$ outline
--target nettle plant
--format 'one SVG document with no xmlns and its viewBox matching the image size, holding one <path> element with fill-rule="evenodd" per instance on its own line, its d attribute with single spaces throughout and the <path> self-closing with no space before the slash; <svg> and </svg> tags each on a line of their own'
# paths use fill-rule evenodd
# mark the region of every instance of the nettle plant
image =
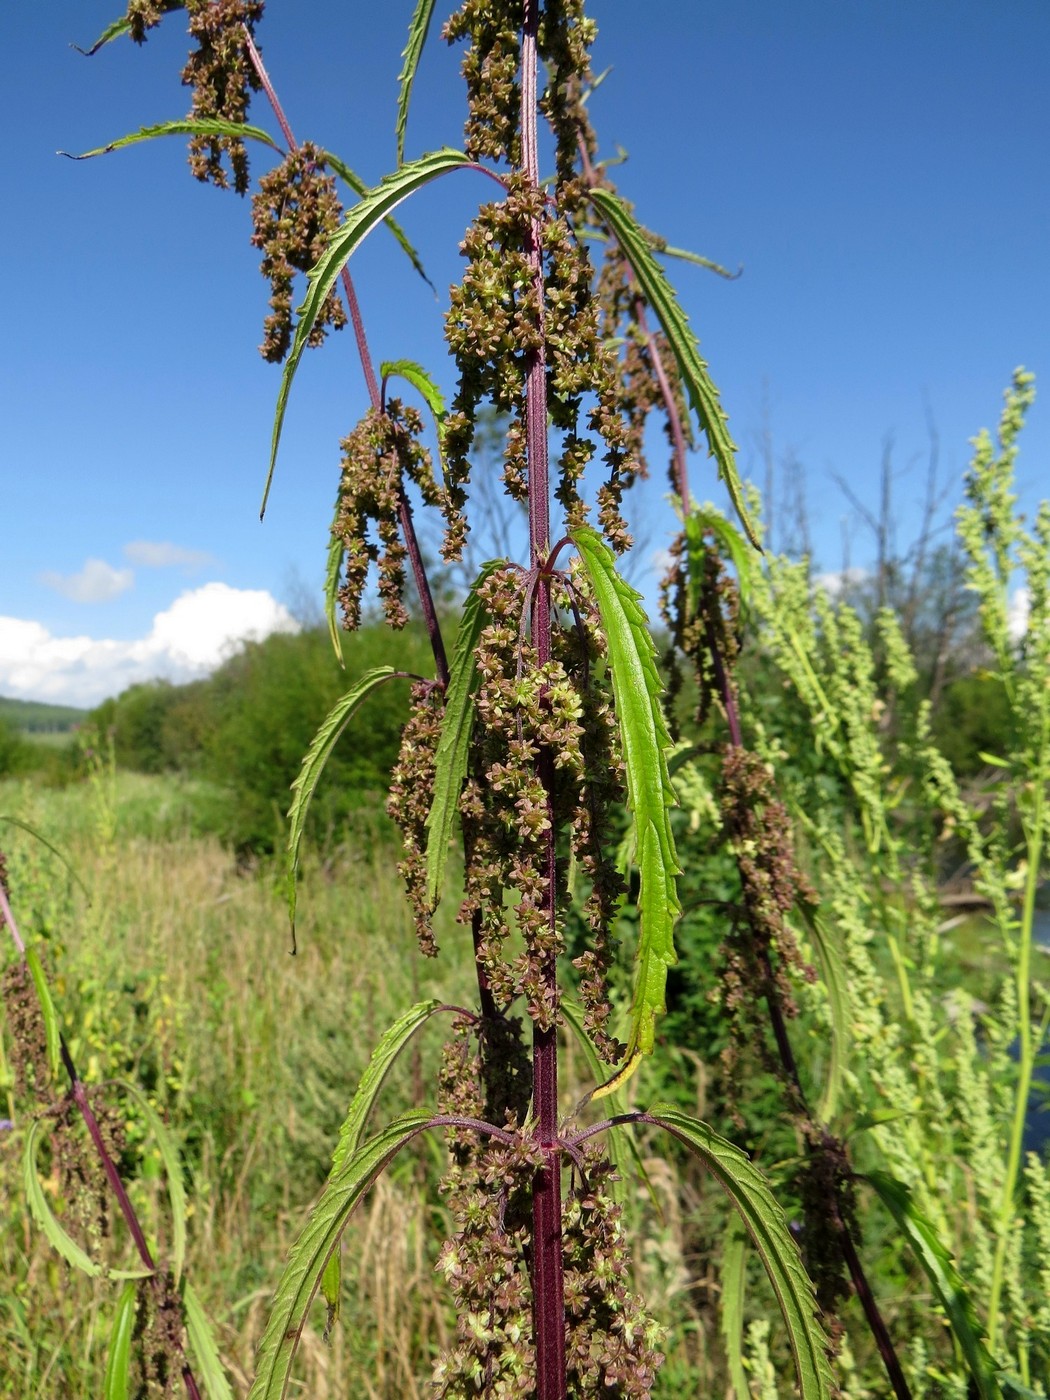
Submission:
<svg viewBox="0 0 1050 1400">
<path fill-rule="evenodd" d="M 895 1396 L 912 1393 L 860 1258 L 850 1151 L 827 1126 L 830 1093 L 814 1108 L 788 1038 L 796 992 L 812 976 L 794 926 L 820 941 L 815 892 L 797 867 L 789 808 L 776 793 L 777 737 L 758 727 L 748 748 L 734 674 L 741 586 L 752 579 L 757 546 L 720 401 L 660 259 L 671 251 L 614 191 L 587 115 L 593 25 L 579 0 L 467 0 L 445 24 L 443 38 L 463 45 L 469 111 L 464 147 L 403 160 L 409 100 L 435 7 L 416 3 L 400 78 L 395 172 L 370 189 L 332 152 L 296 140 L 253 40 L 262 0 L 134 0 L 90 52 L 126 34 L 140 44 L 169 12 L 185 10 L 194 47 L 182 77 L 194 92 L 191 116 L 146 128 L 103 149 L 187 133 L 196 178 L 247 193 L 249 142 L 281 154 L 253 197 L 254 240 L 273 290 L 262 354 L 283 364 L 267 492 L 292 384 L 306 348 L 349 323 L 359 353 L 370 407 L 344 439 L 326 594 L 333 639 L 358 624 L 373 568 L 388 623 L 406 624 L 408 573 L 433 646 L 432 677 L 379 669 L 359 678 L 328 717 L 304 761 L 290 813 L 288 894 L 293 926 L 299 853 L 307 810 L 327 757 L 359 705 L 387 685 L 411 683 L 412 705 L 388 802 L 404 838 L 402 870 L 424 956 L 437 955 L 432 925 L 457 832 L 464 866 L 459 920 L 476 972 L 476 1005 L 414 1004 L 382 1037 L 350 1103 L 325 1189 L 305 1223 L 274 1296 L 251 1397 L 287 1395 L 297 1347 L 319 1292 L 333 1324 L 339 1309 L 341 1235 L 354 1208 L 397 1154 L 422 1133 L 443 1132 L 451 1157 L 443 1188 L 454 1229 L 437 1257 L 457 1315 L 454 1345 L 435 1364 L 435 1393 L 446 1396 L 648 1396 L 660 1364 L 661 1329 L 635 1294 L 614 1154 L 621 1136 L 662 1130 L 718 1180 L 739 1220 L 724 1258 L 731 1379 L 738 1398 L 749 1393 L 740 1348 L 743 1243 L 749 1238 L 772 1284 L 799 1392 L 809 1400 L 831 1397 L 836 1308 L 855 1292 Z M 628 1111 L 621 1091 L 654 1046 L 681 911 L 662 679 L 640 597 L 622 576 L 631 541 L 621 509 L 623 494 L 644 471 L 643 436 L 654 411 L 667 427 L 671 485 L 681 523 L 664 597 L 676 665 L 694 670 L 702 701 L 716 700 L 728 730 L 721 758 L 721 822 L 739 874 L 740 900 L 728 927 L 721 997 L 736 1017 L 738 1040 L 766 1041 L 802 1150 L 792 1189 L 806 1204 L 806 1264 L 766 1176 L 741 1149 L 671 1103 Z M 456 385 L 447 405 L 434 375 L 406 359 L 374 365 L 348 263 L 365 236 L 385 223 L 419 267 L 393 211 L 436 179 L 482 174 L 492 188 L 461 243 L 466 265 L 444 320 Z M 445 560 L 461 558 L 470 521 L 471 461 L 480 415 L 494 409 L 504 422 L 502 486 L 528 517 L 526 557 L 487 562 L 467 592 L 454 647 L 447 651 L 416 524 L 420 511 L 441 516 Z M 948 1253 L 929 1244 L 907 1190 L 873 1177 L 937 1291 L 979 1395 L 999 1394 L 995 1369 Z M 158 1271 L 143 1240 L 141 1253 L 171 1356 L 163 1375 L 200 1394 L 179 1325 L 181 1310 L 210 1395 L 229 1394 L 207 1327 L 178 1269 Z M 425 1024 L 451 1016 L 436 1100 L 375 1130 L 368 1126 L 388 1068 Z M 694 431 L 704 436 L 743 529 L 694 504 L 686 471 Z M 621 905 L 636 874 L 637 943 L 623 1028 L 609 992 Z M 559 1079 L 559 1035 L 579 1036 L 594 1070 L 594 1088 L 569 1115 Z M 140 1290 L 129 1286 L 122 1301 L 108 1393 L 124 1394 Z M 62 1053 L 42 971 L 30 963 L 53 1061 Z M 264 92 L 283 141 L 246 121 L 250 96 Z M 1001 1214 L 1006 1219 L 1019 1171 L 1016 1133 Z M 112 1185 L 115 1149 L 91 1131 Z M 306 294 L 292 315 L 296 274 L 307 274 Z M 1030 1077 L 1035 1041 L 1029 1025 L 1022 1063 Z M 752 1371 L 761 1382 L 762 1339 L 753 1340 Z M 551 152 L 554 175 L 541 179 L 540 148 Z M 75 1103 L 92 1107 L 70 1064 Z M 836 963 L 830 952 L 822 971 L 834 993 Z M 997 1287 L 1012 1276 L 996 1255 Z M 56 1241 L 60 1226 L 36 1203 Z"/>
</svg>

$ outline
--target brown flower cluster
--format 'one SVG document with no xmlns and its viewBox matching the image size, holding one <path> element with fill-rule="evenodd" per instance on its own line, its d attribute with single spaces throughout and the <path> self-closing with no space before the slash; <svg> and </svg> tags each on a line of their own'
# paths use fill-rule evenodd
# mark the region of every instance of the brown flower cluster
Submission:
<svg viewBox="0 0 1050 1400">
<path fill-rule="evenodd" d="M 851 1284 L 842 1246 L 847 1234 L 859 1248 L 861 1236 L 857 1214 L 854 1176 L 846 1148 L 842 1141 L 816 1124 L 810 1122 L 804 1125 L 805 1153 L 802 1169 L 796 1181 L 802 1203 L 803 1225 L 800 1243 L 807 1272 L 814 1283 L 817 1300 L 825 1318 L 833 1344 L 837 1344 L 845 1329 L 836 1309 L 851 1295 Z"/>
<path fill-rule="evenodd" d="M 262 179 L 252 202 L 253 227 L 252 244 L 264 251 L 260 271 L 271 281 L 271 313 L 264 322 L 265 337 L 260 351 L 266 360 L 276 363 L 285 357 L 291 341 L 292 294 L 295 272 L 310 272 L 339 226 L 343 212 L 333 177 L 324 174 L 324 153 L 310 143 L 304 143 Z M 330 292 L 321 308 L 307 342 L 311 347 L 322 344 L 328 326 L 341 330 L 348 318 L 338 294 Z"/>
<path fill-rule="evenodd" d="M 690 560 L 686 537 L 679 534 L 671 544 L 669 568 L 660 585 L 660 611 L 668 630 L 668 645 L 664 660 L 667 677 L 667 710 L 674 728 L 675 704 L 684 684 L 682 661 L 687 660 L 697 687 L 696 724 L 703 725 L 714 702 L 722 698 L 723 685 L 735 694 L 732 675 L 739 653 L 739 594 L 735 581 L 728 573 L 711 532 L 705 536 L 703 558 Z"/>
<path fill-rule="evenodd" d="M 620 500 L 639 469 L 628 424 L 620 411 L 615 356 L 604 341 L 598 303 L 592 291 L 593 271 L 586 250 L 576 241 L 565 218 L 551 214 L 541 193 L 530 188 L 521 176 L 511 176 L 505 201 L 483 206 L 460 247 L 468 262 L 461 285 L 453 289 L 445 334 L 458 366 L 459 384 L 445 427 L 450 489 L 457 512 L 463 508 L 477 408 L 486 398 L 513 419 L 504 448 L 504 482 L 509 496 L 521 502 L 527 494 L 524 418 L 526 381 L 533 358 L 542 351 L 546 368 L 548 410 L 552 428 L 562 436 L 557 493 L 568 530 L 585 523 L 587 514 L 578 483 L 598 447 L 595 436 L 603 441 L 608 478 L 598 489 L 599 520 L 613 548 L 621 553 L 630 543 L 620 512 Z M 542 309 L 526 251 L 538 227 L 544 274 Z M 461 520 L 446 540 L 445 557 L 458 559 L 467 530 Z M 585 416 L 588 433 L 579 430 L 585 395 L 596 400 Z"/>
<path fill-rule="evenodd" d="M 387 803 L 388 813 L 401 830 L 404 855 L 397 868 L 405 883 L 414 914 L 421 951 L 428 957 L 437 956 L 438 950 L 431 924 L 431 910 L 427 889 L 426 851 L 428 835 L 426 824 L 433 796 L 436 754 L 444 709 L 444 699 L 441 689 L 433 683 L 418 682 L 411 689 L 411 714 L 403 729 L 398 758 L 392 774 Z"/>
<path fill-rule="evenodd" d="M 197 44 L 181 73 L 183 84 L 193 89 L 191 114 L 194 118 L 215 119 L 240 123 L 246 122 L 251 94 L 262 86 L 250 59 L 246 35 L 252 34 L 264 11 L 264 0 L 186 0 L 190 34 Z M 223 157 L 228 157 L 236 193 L 246 194 L 249 184 L 248 159 L 244 142 L 237 136 L 193 136 L 190 143 L 190 168 L 196 178 L 225 189 L 229 183 Z"/>
<path fill-rule="evenodd" d="M 157 26 L 165 14 L 177 9 L 183 8 L 183 0 L 130 0 L 125 17 L 128 24 L 128 33 L 132 40 L 138 44 L 143 44 L 146 40 L 148 30 Z"/>
<path fill-rule="evenodd" d="M 724 824 L 735 854 L 742 886 L 743 916 L 734 925 L 724 943 L 723 1000 L 731 1014 L 734 1043 L 726 1053 L 730 1064 L 738 1047 L 745 1042 L 761 1043 L 762 1002 L 775 1001 L 784 1017 L 791 1018 L 798 1014 L 791 981 L 793 973 L 814 981 L 815 971 L 803 961 L 795 935 L 785 918 L 798 898 L 816 904 L 816 895 L 795 862 L 790 821 L 785 807 L 775 796 L 772 771 L 758 755 L 739 746 L 728 746 L 724 754 L 720 803 Z"/>
<path fill-rule="evenodd" d="M 505 1102 L 506 1124 L 515 1135 L 512 1145 L 480 1142 L 470 1133 L 451 1131 L 452 1165 L 442 1186 L 458 1230 L 442 1248 L 436 1267 L 453 1292 L 457 1318 L 456 1343 L 435 1368 L 436 1393 L 448 1400 L 477 1396 L 524 1397 L 535 1393 L 532 1301 L 529 1271 L 532 1226 L 531 1181 L 543 1158 L 532 1134 L 517 1131 L 518 1115 Z M 575 1400 L 604 1395 L 646 1400 L 662 1357 L 658 1353 L 660 1332 L 630 1289 L 630 1259 L 619 1205 L 613 1197 L 616 1174 L 595 1144 L 587 1144 L 577 1160 L 563 1210 L 567 1352 L 567 1396 Z M 483 1087 L 486 1030 L 482 1024 L 480 1048 L 470 1045 L 478 1026 L 461 1021 L 445 1051 L 440 1079 L 440 1112 L 500 1121 L 494 1110 L 500 1106 Z"/>
<path fill-rule="evenodd" d="M 445 508 L 446 494 L 435 480 L 430 452 L 418 441 L 424 425 L 417 410 L 393 398 L 381 414 L 372 408 L 342 443 L 342 473 L 340 497 L 334 532 L 345 544 L 345 580 L 339 595 L 346 627 L 353 631 L 360 623 L 362 596 L 371 562 L 378 564 L 379 591 L 388 623 L 397 629 L 407 625 L 408 615 L 403 602 L 406 550 L 398 527 L 406 480 L 418 486 L 425 503 Z M 378 539 L 368 537 L 373 524 Z"/>
<path fill-rule="evenodd" d="M 531 1018 L 544 1029 L 555 1023 L 558 997 L 543 973 L 548 960 L 562 951 L 570 851 L 593 886 L 586 913 L 594 933 L 594 945 L 585 959 L 585 994 L 593 1009 L 592 1022 L 600 1035 L 608 1002 L 602 976 L 609 958 L 609 926 L 621 882 L 607 857 L 607 811 L 622 794 L 614 722 L 599 673 L 597 632 L 586 599 L 578 600 L 582 626 L 555 629 L 552 659 L 541 667 L 523 623 L 528 603 L 527 576 L 510 567 L 493 572 L 479 591 L 488 618 L 476 651 L 479 676 L 469 772 L 460 803 L 468 856 L 460 920 L 477 930 L 477 953 L 498 1006 L 504 1007 L 523 995 Z M 554 890 L 543 873 L 555 832 L 564 833 L 557 854 Z M 513 931 L 521 937 L 522 951 L 509 961 L 502 950 Z M 555 605 L 568 612 L 566 593 L 555 588 Z M 549 792 L 540 776 L 544 764 L 549 774 Z"/>
</svg>

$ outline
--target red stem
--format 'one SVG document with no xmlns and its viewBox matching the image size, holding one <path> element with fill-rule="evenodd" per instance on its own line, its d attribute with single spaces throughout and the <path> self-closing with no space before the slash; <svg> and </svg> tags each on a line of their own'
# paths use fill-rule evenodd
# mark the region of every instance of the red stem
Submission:
<svg viewBox="0 0 1050 1400">
<path fill-rule="evenodd" d="M 533 1179 L 532 1291 L 537 1400 L 562 1400 L 566 1393 L 566 1349 L 558 1112 L 557 1026 L 533 1027 L 533 1094 L 537 1138 L 546 1160 Z M 526 441 L 529 491 L 530 567 L 536 578 L 532 609 L 532 635 L 539 665 L 544 667 L 551 657 L 550 577 L 542 571 L 550 550 L 549 468 L 547 442 L 546 370 L 542 321 L 544 284 L 539 220 L 531 220 L 526 245 L 541 321 L 539 347 L 528 356 L 526 387 Z M 540 189 L 537 125 L 537 40 L 540 0 L 525 0 L 521 52 L 521 128 L 523 172 L 532 191 Z M 548 753 L 539 759 L 538 772 L 547 796 L 548 828 L 544 856 L 545 906 L 553 949 L 555 930 L 555 838 L 552 801 L 553 761 Z M 556 953 L 548 953 L 542 975 L 556 1005 L 557 982 Z"/>
</svg>

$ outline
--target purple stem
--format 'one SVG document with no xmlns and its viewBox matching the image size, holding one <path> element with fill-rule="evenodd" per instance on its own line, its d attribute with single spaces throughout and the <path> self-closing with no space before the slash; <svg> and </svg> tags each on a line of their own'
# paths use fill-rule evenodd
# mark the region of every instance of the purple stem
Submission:
<svg viewBox="0 0 1050 1400">
<path fill-rule="evenodd" d="M 537 1138 L 546 1160 L 533 1179 L 532 1291 L 537 1400 L 562 1400 L 566 1393 L 566 1347 L 558 1113 L 557 1022 L 545 1028 L 533 1026 L 533 1097 Z M 545 354 L 542 322 L 544 284 L 539 220 L 533 219 L 527 232 L 526 249 L 541 320 L 539 346 L 528 355 L 526 382 L 526 441 L 529 493 L 530 567 L 536 577 L 532 609 L 532 635 L 539 666 L 545 666 L 551 657 L 550 577 L 542 571 L 550 549 L 549 478 Z M 532 191 L 540 189 L 537 123 L 537 40 L 540 0 L 524 0 L 521 54 L 521 129 L 523 174 Z M 543 976 L 553 1006 L 557 997 L 555 938 L 555 839 L 552 798 L 553 758 L 545 752 L 538 761 L 538 774 L 546 792 L 548 825 L 544 855 L 545 904 L 552 949 L 544 961 Z"/>
</svg>

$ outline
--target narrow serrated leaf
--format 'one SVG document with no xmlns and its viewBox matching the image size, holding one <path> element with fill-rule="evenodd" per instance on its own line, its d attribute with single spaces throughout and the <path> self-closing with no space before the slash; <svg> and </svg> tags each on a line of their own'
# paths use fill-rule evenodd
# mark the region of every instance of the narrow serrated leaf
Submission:
<svg viewBox="0 0 1050 1400">
<path fill-rule="evenodd" d="M 122 1081 L 121 1086 L 137 1103 L 159 1150 L 165 1173 L 171 1214 L 172 1244 L 171 1268 L 176 1286 L 180 1281 L 185 1260 L 187 1204 L 179 1153 L 168 1129 L 146 1097 L 136 1086 Z"/>
<path fill-rule="evenodd" d="M 339 275 L 354 251 L 379 224 L 385 221 L 399 204 L 431 181 L 469 163 L 467 155 L 445 147 L 402 167 L 364 195 L 350 211 L 309 274 L 307 292 L 297 312 L 297 322 L 292 346 L 284 367 L 273 427 L 270 459 L 260 514 L 264 514 L 273 476 L 290 389 L 314 324 Z"/>
<path fill-rule="evenodd" d="M 683 521 L 687 550 L 688 599 L 692 617 L 696 615 L 701 591 L 704 585 L 704 550 L 703 536 L 706 531 L 711 531 L 728 554 L 736 572 L 742 620 L 746 620 L 753 590 L 752 554 L 745 540 L 723 515 L 712 508 L 694 506 L 683 515 Z"/>
<path fill-rule="evenodd" d="M 681 378 L 717 465 L 719 476 L 726 486 L 734 508 L 748 538 L 756 548 L 760 548 L 757 535 L 747 512 L 735 460 L 736 448 L 729 434 L 727 419 L 693 333 L 662 268 L 656 259 L 643 230 L 621 199 L 606 189 L 591 188 L 589 198 L 616 238 L 633 271 L 644 296 L 656 315 L 675 357 Z"/>
<path fill-rule="evenodd" d="M 49 1068 L 52 1078 L 57 1077 L 59 1071 L 61 1037 L 57 1014 L 40 959 L 35 947 L 27 944 L 25 951 L 25 959 L 33 981 L 44 1024 L 46 1048 Z"/>
<path fill-rule="evenodd" d="M 103 1400 L 128 1400 L 131 1343 L 135 1319 L 137 1290 L 134 1283 L 128 1281 L 122 1290 L 108 1341 L 106 1365 L 103 1384 Z"/>
<path fill-rule="evenodd" d="M 483 566 L 466 599 L 450 667 L 441 732 L 435 758 L 434 792 L 426 822 L 427 834 L 426 860 L 428 901 L 433 910 L 441 896 L 448 849 L 457 816 L 460 796 L 467 771 L 470 741 L 474 717 L 473 697 L 478 683 L 475 649 L 488 617 L 477 591 L 496 568 L 500 567 L 500 561 L 489 561 Z"/>
<path fill-rule="evenodd" d="M 662 243 L 655 249 L 660 255 L 691 263 L 713 272 L 724 279 L 732 281 L 736 280 L 742 275 L 743 269 L 741 265 L 735 273 L 717 262 L 689 250 L 679 248 Z"/>
<path fill-rule="evenodd" d="M 108 43 L 129 32 L 131 23 L 125 14 L 109 24 L 99 37 L 88 49 L 84 49 L 77 45 L 71 45 L 75 50 L 85 56 L 92 56 Z M 168 13 L 178 9 L 185 8 L 185 0 L 160 0 L 159 8 L 162 13 Z"/>
<path fill-rule="evenodd" d="M 437 999 L 429 999 L 416 1004 L 391 1025 L 378 1043 L 362 1076 L 341 1128 L 331 1167 L 330 1181 L 337 1178 L 348 1161 L 358 1149 L 368 1117 L 388 1072 L 407 1042 L 442 1005 Z"/>
<path fill-rule="evenodd" d="M 366 673 L 333 707 L 322 723 L 304 758 L 298 775 L 292 785 L 293 800 L 288 813 L 289 823 L 286 864 L 287 894 L 290 920 L 294 930 L 300 848 L 307 814 L 316 787 L 330 754 L 356 709 L 372 690 L 397 674 L 392 666 L 381 666 Z"/>
<path fill-rule="evenodd" d="M 747 1234 L 735 1217 L 726 1234 L 723 1244 L 721 1276 L 721 1328 L 726 1348 L 726 1355 L 731 1385 L 731 1400 L 749 1400 L 749 1390 L 743 1364 L 744 1297 Z"/>
<path fill-rule="evenodd" d="M 392 376 L 397 376 L 406 380 L 422 395 L 428 406 L 439 429 L 443 426 L 446 411 L 442 392 L 430 375 L 417 362 L 402 359 L 395 361 L 383 361 L 380 366 L 381 376 L 385 379 Z"/>
<path fill-rule="evenodd" d="M 902 1235 L 906 1238 L 943 1308 L 981 1400 L 1001 1400 L 1002 1393 L 993 1359 L 988 1351 L 972 1299 L 955 1267 L 950 1252 L 940 1239 L 932 1223 L 918 1209 L 907 1186 L 885 1173 L 874 1171 L 858 1179 L 869 1183 L 894 1219 Z"/>
<path fill-rule="evenodd" d="M 337 528 L 342 504 L 342 492 L 341 487 L 337 492 L 330 530 L 324 589 L 325 603 L 325 614 L 329 635 L 340 668 L 345 669 L 345 659 L 342 646 L 342 632 L 337 615 L 338 597 L 341 572 L 345 551 L 345 543 Z"/>
<path fill-rule="evenodd" d="M 434 285 L 427 274 L 417 251 L 411 243 L 400 224 L 390 216 L 382 221 L 396 240 L 420 277 L 436 292 Z M 370 187 L 346 163 L 329 151 L 320 152 L 324 164 L 333 170 L 352 189 L 360 196 L 366 196 L 370 191 Z"/>
<path fill-rule="evenodd" d="M 91 1278 L 106 1277 L 117 1279 L 136 1279 L 149 1277 L 152 1271 L 143 1269 L 133 1270 L 108 1270 L 95 1263 L 59 1222 L 46 1198 L 36 1167 L 37 1139 L 42 1123 L 38 1120 L 32 1123 L 27 1133 L 23 1153 L 23 1184 L 30 1213 L 56 1251 L 72 1266 Z"/>
<path fill-rule="evenodd" d="M 827 1355 L 828 1343 L 817 1320 L 814 1293 L 786 1218 L 763 1174 L 742 1150 L 715 1134 L 711 1128 L 669 1104 L 658 1104 L 648 1111 L 643 1120 L 658 1123 L 674 1135 L 700 1159 L 731 1200 L 760 1257 L 777 1298 L 794 1358 L 802 1400 L 830 1400 L 833 1383 Z"/>
<path fill-rule="evenodd" d="M 288 1263 L 277 1287 L 267 1326 L 259 1348 L 256 1375 L 247 1400 L 283 1400 L 288 1392 L 291 1367 L 306 1318 L 328 1262 L 355 1207 L 386 1165 L 410 1140 L 431 1125 L 431 1115 L 418 1111 L 403 1115 L 362 1145 L 345 1163 L 337 1181 L 330 1181 L 290 1252 Z"/>
<path fill-rule="evenodd" d="M 380 371 L 384 383 L 390 377 L 395 376 L 405 379 L 422 395 L 430 410 L 435 426 L 438 455 L 443 480 L 447 480 L 447 473 L 444 446 L 444 426 L 446 414 L 444 398 L 436 383 L 418 363 L 408 360 L 382 361 Z"/>
<path fill-rule="evenodd" d="M 819 962 L 823 984 L 827 993 L 830 1022 L 830 1040 L 827 1075 L 817 1112 L 818 1120 L 827 1123 L 833 1119 L 837 1111 L 849 1038 L 850 1004 L 846 970 L 841 950 L 814 911 L 802 904 L 802 912 Z"/>
<path fill-rule="evenodd" d="M 321 1289 L 326 1305 L 326 1320 L 322 1338 L 326 1345 L 330 1343 L 332 1331 L 339 1318 L 341 1306 L 342 1272 L 340 1247 L 337 1246 L 329 1259 L 321 1279 Z"/>
<path fill-rule="evenodd" d="M 410 23 L 408 41 L 402 55 L 404 62 L 398 78 L 399 86 L 398 109 L 396 127 L 396 155 L 398 167 L 402 164 L 410 96 L 419 62 L 426 40 L 434 8 L 434 0 L 418 0 Z"/>
<path fill-rule="evenodd" d="M 656 665 L 656 654 L 639 594 L 617 574 L 613 553 L 597 531 L 586 526 L 571 533 L 591 583 L 607 643 L 611 679 L 627 779 L 628 801 L 633 817 L 636 856 L 640 877 L 639 901 L 640 929 L 626 1061 L 638 1053 L 653 1053 L 656 1015 L 664 1013 L 667 970 L 677 962 L 672 934 L 680 909 L 675 880 L 679 872 L 669 813 L 676 800 L 668 772 L 667 757 L 670 741 L 660 703 L 662 685 Z"/>
<path fill-rule="evenodd" d="M 181 1290 L 185 1321 L 190 1347 L 202 1381 L 207 1400 L 235 1400 L 222 1365 L 212 1326 L 204 1309 L 191 1285 L 185 1279 Z"/>
<path fill-rule="evenodd" d="M 167 136 L 180 135 L 227 136 L 258 141 L 279 152 L 281 149 L 271 136 L 262 128 L 217 118 L 187 118 L 168 121 L 150 126 L 116 139 L 104 146 L 78 154 L 62 151 L 57 153 L 73 160 L 85 160 L 104 155 L 137 143 Z"/>
</svg>

